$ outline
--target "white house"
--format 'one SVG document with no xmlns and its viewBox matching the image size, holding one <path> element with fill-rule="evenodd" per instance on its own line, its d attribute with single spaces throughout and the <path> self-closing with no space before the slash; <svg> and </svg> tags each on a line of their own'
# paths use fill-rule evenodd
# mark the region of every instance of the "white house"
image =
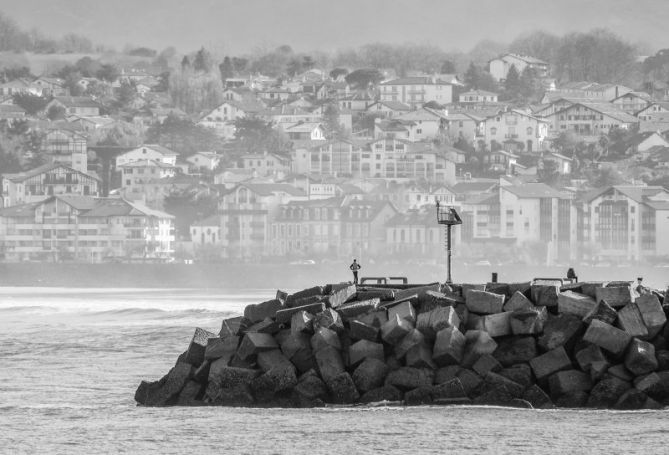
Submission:
<svg viewBox="0 0 669 455">
<path fill-rule="evenodd" d="M 176 166 L 177 153 L 163 146 L 155 144 L 145 144 L 116 157 L 116 166 L 118 167 L 131 162 L 143 160 L 161 162 L 169 165 Z"/>
</svg>

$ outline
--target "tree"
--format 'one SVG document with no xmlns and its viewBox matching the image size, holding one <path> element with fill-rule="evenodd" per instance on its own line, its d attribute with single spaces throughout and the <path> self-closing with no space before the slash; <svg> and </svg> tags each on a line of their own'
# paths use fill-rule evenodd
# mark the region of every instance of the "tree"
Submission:
<svg viewBox="0 0 669 455">
<path fill-rule="evenodd" d="M 213 59 L 211 55 L 203 46 L 196 54 L 192 65 L 194 70 L 200 72 L 206 73 L 211 72 L 214 66 Z"/>
<path fill-rule="evenodd" d="M 245 117 L 234 120 L 235 130 L 235 138 L 239 149 L 245 152 L 260 152 L 264 151 L 273 152 L 284 152 L 290 149 L 291 145 L 280 132 L 274 129 L 272 123 L 257 117 Z"/>
<path fill-rule="evenodd" d="M 541 183 L 545 183 L 549 185 L 555 184 L 559 179 L 560 175 L 558 171 L 558 167 L 557 163 L 553 160 L 542 160 L 539 165 L 537 170 L 538 178 Z"/>
<path fill-rule="evenodd" d="M 334 80 L 338 79 L 340 76 L 344 76 L 348 74 L 349 72 L 347 69 L 343 68 L 334 68 L 334 69 L 330 71 L 329 76 Z"/>
<path fill-rule="evenodd" d="M 448 60 L 445 60 L 442 64 L 440 71 L 441 74 L 453 74 L 457 73 L 457 71 L 455 65 L 452 61 Z"/>
<path fill-rule="evenodd" d="M 66 115 L 66 111 L 64 107 L 59 105 L 51 105 L 47 111 L 47 118 L 52 121 L 57 120 L 65 119 Z"/>
<path fill-rule="evenodd" d="M 34 116 L 43 111 L 50 100 L 49 98 L 31 94 L 32 93 L 18 93 L 13 96 L 14 105 L 15 104 L 25 109 L 27 114 L 31 116 Z"/>
<path fill-rule="evenodd" d="M 520 76 L 515 66 L 516 65 L 511 65 L 505 79 L 504 84 L 505 94 L 507 99 L 513 99 L 517 98 L 520 92 Z"/>
<path fill-rule="evenodd" d="M 521 35 L 512 42 L 509 47 L 510 52 L 522 55 L 526 55 L 538 58 L 548 62 L 554 61 L 560 44 L 560 38 L 544 31 L 534 31 L 529 33 Z"/>
<path fill-rule="evenodd" d="M 294 76 L 302 71 L 302 63 L 300 59 L 298 58 L 294 58 L 289 61 L 287 66 L 286 68 L 286 72 L 290 77 L 294 77 Z"/>
<path fill-rule="evenodd" d="M 218 150 L 222 148 L 222 144 L 221 140 L 212 130 L 196 124 L 191 120 L 187 118 L 181 118 L 170 114 L 162 123 L 149 127 L 146 134 L 146 139 L 148 143 L 157 143 L 171 149 L 180 154 L 187 156 L 199 151 Z"/>
<path fill-rule="evenodd" d="M 81 74 L 78 72 L 73 72 L 66 75 L 63 86 L 68 92 L 72 96 L 77 96 L 81 95 L 83 91 L 83 87 L 78 83 L 81 79 Z"/>
<path fill-rule="evenodd" d="M 337 103 L 329 103 L 323 111 L 323 124 L 327 139 L 339 140 L 343 138 L 344 132 L 343 125 L 339 121 L 339 109 Z"/>
<path fill-rule="evenodd" d="M 474 62 L 470 62 L 469 66 L 463 77 L 465 84 L 472 89 L 476 89 L 480 83 L 481 75 L 481 68 L 474 64 Z"/>
<path fill-rule="evenodd" d="M 308 55 L 306 55 L 302 57 L 302 67 L 304 71 L 311 69 L 315 66 L 315 63 L 312 57 Z"/>
<path fill-rule="evenodd" d="M 355 88 L 365 89 L 377 84 L 383 80 L 383 74 L 376 69 L 358 69 L 346 75 L 345 79 L 348 84 Z"/>
<path fill-rule="evenodd" d="M 33 76 L 27 66 L 22 66 L 20 67 L 4 68 L 0 74 L 0 83 L 8 82 L 14 80 L 18 78 L 32 78 Z"/>
<path fill-rule="evenodd" d="M 542 88 L 541 83 L 534 69 L 529 66 L 526 66 L 520 75 L 519 84 L 520 95 L 526 100 L 538 100 L 542 93 Z"/>
<path fill-rule="evenodd" d="M 149 58 L 153 58 L 157 56 L 157 52 L 156 50 L 145 47 L 140 47 L 129 50 L 126 55 L 141 57 Z"/>
<path fill-rule="evenodd" d="M 96 73 L 97 78 L 111 83 L 117 80 L 120 76 L 120 72 L 117 67 L 111 64 L 103 64 L 100 68 Z"/>
<path fill-rule="evenodd" d="M 216 213 L 217 209 L 217 200 L 215 196 L 205 193 L 200 193 L 191 189 L 175 189 L 165 197 L 163 205 L 165 211 L 170 214 L 175 216 L 175 226 L 177 234 L 180 238 L 189 238 L 190 226 L 197 220 L 203 219 Z"/>
<path fill-rule="evenodd" d="M 223 62 L 219 66 L 219 70 L 221 75 L 221 79 L 224 81 L 234 76 L 234 67 L 232 61 L 229 56 L 225 56 Z"/>
<path fill-rule="evenodd" d="M 100 70 L 102 66 L 99 61 L 94 60 L 90 57 L 86 56 L 78 60 L 74 65 L 75 69 L 79 72 L 81 76 L 86 77 L 94 77 L 99 70 Z"/>
<path fill-rule="evenodd" d="M 117 106 L 121 109 L 129 108 L 138 96 L 135 83 L 132 81 L 126 81 L 124 80 L 121 84 L 118 91 L 117 102 Z"/>
</svg>

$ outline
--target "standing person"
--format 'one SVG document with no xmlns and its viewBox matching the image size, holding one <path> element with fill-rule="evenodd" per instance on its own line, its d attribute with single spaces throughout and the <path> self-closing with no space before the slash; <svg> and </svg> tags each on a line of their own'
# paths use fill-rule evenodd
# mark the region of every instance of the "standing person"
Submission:
<svg viewBox="0 0 669 455">
<path fill-rule="evenodd" d="M 356 259 L 354 259 L 352 264 L 350 266 L 350 270 L 352 270 L 354 280 L 354 284 L 358 284 L 358 271 L 361 267 L 359 263 L 358 264 Z"/>
</svg>

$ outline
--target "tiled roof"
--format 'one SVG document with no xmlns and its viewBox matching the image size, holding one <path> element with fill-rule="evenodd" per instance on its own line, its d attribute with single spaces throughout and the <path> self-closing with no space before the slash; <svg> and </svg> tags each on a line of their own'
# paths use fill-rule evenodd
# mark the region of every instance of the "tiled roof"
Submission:
<svg viewBox="0 0 669 455">
<path fill-rule="evenodd" d="M 306 196 L 303 190 L 292 186 L 288 184 L 256 183 L 244 183 L 240 185 L 247 188 L 253 192 L 258 194 L 262 196 L 269 196 L 275 193 L 279 192 L 283 192 L 289 194 L 293 196 Z"/>
<path fill-rule="evenodd" d="M 53 98 L 62 104 L 67 107 L 100 107 L 99 103 L 98 103 L 89 97 L 84 97 L 62 96 L 58 96 Z"/>
<path fill-rule="evenodd" d="M 32 177 L 42 174 L 54 169 L 61 168 L 67 169 L 75 173 L 83 175 L 99 180 L 98 178 L 74 169 L 65 165 L 61 163 L 48 163 L 33 169 L 24 172 L 11 174 L 5 174 L 4 177 L 15 182 L 20 182 Z"/>
<path fill-rule="evenodd" d="M 437 78 L 430 76 L 416 76 L 410 77 L 400 78 L 380 83 L 382 85 L 452 85 L 452 82 L 447 81 Z"/>
<path fill-rule="evenodd" d="M 567 193 L 557 190 L 543 183 L 528 183 L 520 185 L 506 185 L 499 187 L 512 193 L 520 198 L 560 198 L 562 199 L 570 197 Z"/>
</svg>

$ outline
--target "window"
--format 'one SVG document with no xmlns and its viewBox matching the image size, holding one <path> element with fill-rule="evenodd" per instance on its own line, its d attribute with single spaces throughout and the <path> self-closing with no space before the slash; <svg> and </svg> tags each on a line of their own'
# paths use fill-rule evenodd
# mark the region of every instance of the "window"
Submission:
<svg viewBox="0 0 669 455">
<path fill-rule="evenodd" d="M 493 127 L 490 130 L 491 135 L 496 135 L 497 131 L 497 128 Z"/>
<path fill-rule="evenodd" d="M 527 135 L 532 135 L 533 133 L 533 129 L 532 127 L 528 127 L 526 131 Z"/>
</svg>

